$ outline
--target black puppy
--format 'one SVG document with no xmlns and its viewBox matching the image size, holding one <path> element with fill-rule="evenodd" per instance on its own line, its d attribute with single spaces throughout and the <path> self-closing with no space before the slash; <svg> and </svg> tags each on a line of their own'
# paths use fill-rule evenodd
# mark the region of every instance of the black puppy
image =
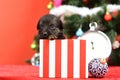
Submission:
<svg viewBox="0 0 120 80">
<path fill-rule="evenodd" d="M 39 34 L 39 38 L 42 39 L 48 39 L 52 40 L 57 39 L 64 39 L 65 38 L 63 34 L 63 28 L 62 23 L 59 18 L 54 15 L 50 14 L 48 14 L 44 16 L 38 21 L 37 29 Z"/>
</svg>

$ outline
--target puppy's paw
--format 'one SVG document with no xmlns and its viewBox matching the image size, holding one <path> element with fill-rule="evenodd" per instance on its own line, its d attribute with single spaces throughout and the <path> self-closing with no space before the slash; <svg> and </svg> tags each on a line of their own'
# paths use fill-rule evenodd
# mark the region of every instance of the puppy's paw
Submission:
<svg viewBox="0 0 120 80">
<path fill-rule="evenodd" d="M 53 35 L 50 35 L 49 38 L 51 40 L 57 39 L 57 36 Z"/>
</svg>

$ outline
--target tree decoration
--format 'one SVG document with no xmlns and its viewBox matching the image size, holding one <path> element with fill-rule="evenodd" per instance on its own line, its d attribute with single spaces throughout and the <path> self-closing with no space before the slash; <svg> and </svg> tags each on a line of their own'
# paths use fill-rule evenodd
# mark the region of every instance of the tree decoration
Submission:
<svg viewBox="0 0 120 80">
<path fill-rule="evenodd" d="M 31 60 L 31 64 L 35 66 L 39 66 L 40 64 L 39 57 L 39 53 L 35 53 Z"/>
<path fill-rule="evenodd" d="M 33 41 L 30 47 L 33 49 L 36 49 L 37 45 L 35 41 Z"/>
<path fill-rule="evenodd" d="M 35 35 L 34 39 L 30 47 L 34 50 L 36 50 L 37 53 L 39 53 L 39 35 L 37 35 L 39 34 Z"/>
<path fill-rule="evenodd" d="M 84 33 L 80 27 L 76 32 L 76 36 L 79 37 L 83 35 Z"/>
<path fill-rule="evenodd" d="M 47 7 L 49 10 L 53 8 L 53 3 L 54 2 L 50 1 L 47 6 Z"/>
<path fill-rule="evenodd" d="M 89 0 L 83 0 L 84 3 L 87 4 L 89 3 Z"/>
<path fill-rule="evenodd" d="M 96 58 L 92 60 L 91 60 L 89 64 L 88 65 L 88 69 L 90 73 L 92 76 L 93 77 L 95 77 L 100 78 L 105 76 L 105 75 L 108 71 L 108 65 L 105 60 L 106 59 Z"/>
<path fill-rule="evenodd" d="M 104 20 L 108 22 L 112 20 L 112 16 L 109 12 L 107 8 L 106 10 L 106 14 L 104 16 Z"/>
<path fill-rule="evenodd" d="M 119 13 L 116 9 L 115 11 L 114 11 L 111 13 L 113 17 L 117 17 Z"/>
<path fill-rule="evenodd" d="M 116 36 L 116 40 L 120 42 L 120 34 Z"/>
<path fill-rule="evenodd" d="M 104 20 L 108 22 L 112 20 L 112 18 L 111 14 L 107 13 L 106 13 L 104 17 Z"/>
<path fill-rule="evenodd" d="M 113 49 L 116 49 L 120 47 L 120 45 L 119 41 L 114 41 L 112 45 Z"/>
<path fill-rule="evenodd" d="M 84 33 L 82 29 L 82 25 L 81 24 L 79 28 L 76 32 L 76 36 L 79 37 L 83 35 Z"/>
<path fill-rule="evenodd" d="M 62 4 L 62 0 L 55 0 L 53 1 L 54 7 L 58 7 Z"/>
</svg>

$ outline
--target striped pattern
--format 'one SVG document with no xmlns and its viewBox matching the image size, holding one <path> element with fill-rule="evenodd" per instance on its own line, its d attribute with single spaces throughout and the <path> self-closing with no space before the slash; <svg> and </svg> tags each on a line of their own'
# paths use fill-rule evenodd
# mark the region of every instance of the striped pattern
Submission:
<svg viewBox="0 0 120 80">
<path fill-rule="evenodd" d="M 40 69 L 39 74 L 40 72 L 40 77 L 49 78 L 87 78 L 88 76 L 88 70 L 87 66 L 88 66 L 86 62 L 86 41 L 84 40 L 75 40 L 70 39 L 66 40 L 40 40 Z"/>
</svg>

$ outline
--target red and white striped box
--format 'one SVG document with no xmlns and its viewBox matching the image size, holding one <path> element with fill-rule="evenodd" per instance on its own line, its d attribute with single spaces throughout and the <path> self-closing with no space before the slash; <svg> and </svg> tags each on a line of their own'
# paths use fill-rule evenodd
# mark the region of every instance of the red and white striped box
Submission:
<svg viewBox="0 0 120 80">
<path fill-rule="evenodd" d="M 45 78 L 88 78 L 88 66 L 86 58 L 87 57 L 86 52 L 86 40 L 72 39 L 66 39 L 64 40 L 40 40 L 40 46 L 39 44 L 40 50 L 40 63 L 39 76 Z"/>
</svg>

